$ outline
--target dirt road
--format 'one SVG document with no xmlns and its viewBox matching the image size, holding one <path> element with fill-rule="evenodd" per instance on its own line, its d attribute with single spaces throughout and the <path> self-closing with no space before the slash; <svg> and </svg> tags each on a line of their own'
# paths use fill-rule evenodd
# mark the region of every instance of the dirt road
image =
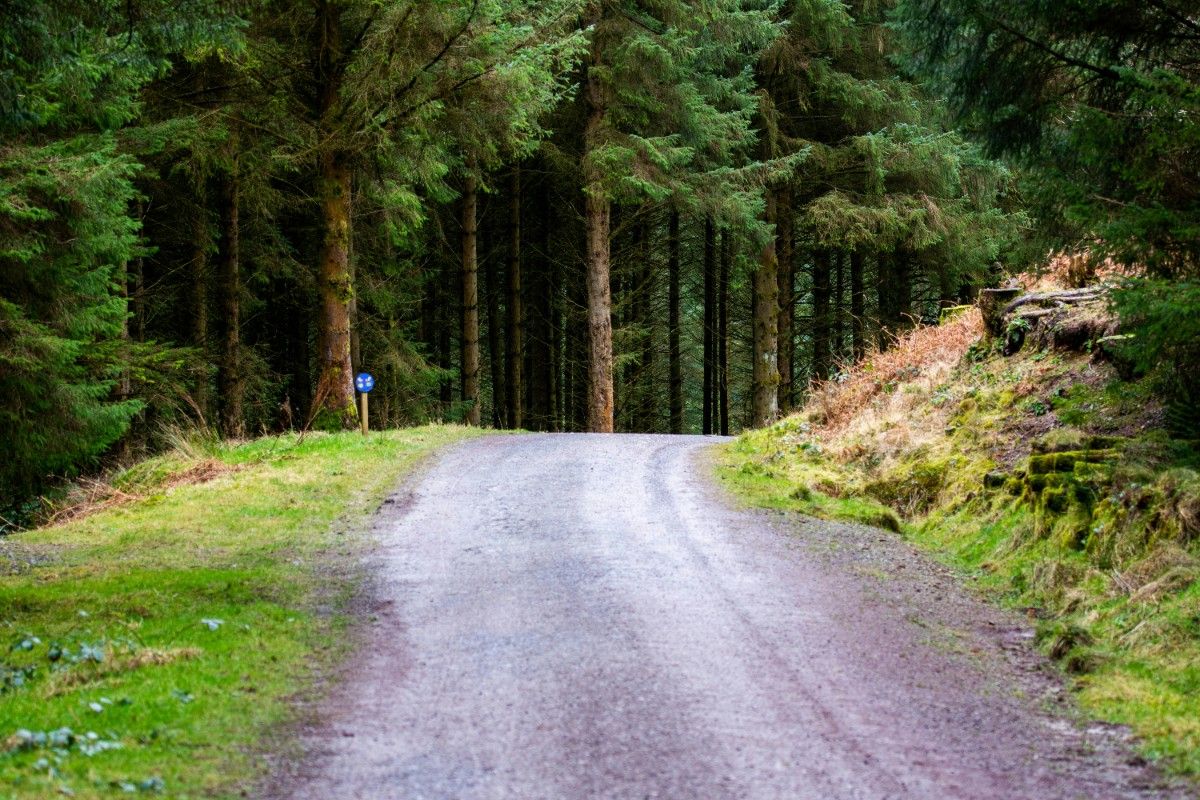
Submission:
<svg viewBox="0 0 1200 800">
<path fill-rule="evenodd" d="M 689 437 L 544 435 L 482 438 L 447 452 L 379 517 L 363 647 L 302 737 L 308 755 L 281 765 L 268 795 L 317 800 L 614 798 L 836 800 L 842 798 L 1139 798 L 1176 796 L 1130 753 L 1115 730 L 1072 723 L 1053 671 L 1031 652 L 1024 622 L 970 598 L 945 571 L 912 551 L 894 535 L 859 526 L 797 520 L 733 509 L 712 482 L 705 449 L 712 441 Z"/>
</svg>

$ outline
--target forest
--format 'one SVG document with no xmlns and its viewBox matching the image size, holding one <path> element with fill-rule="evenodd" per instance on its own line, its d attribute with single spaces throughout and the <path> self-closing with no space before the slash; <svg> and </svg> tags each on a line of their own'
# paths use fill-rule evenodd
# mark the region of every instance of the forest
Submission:
<svg viewBox="0 0 1200 800">
<path fill-rule="evenodd" d="M 1183 0 L 422 0 L 57 0 L 0 3 L 0 526 L 19 525 L 36 509 L 35 498 L 72 477 L 158 450 L 172 430 L 197 429 L 233 439 L 290 429 L 346 429 L 358 424 L 352 375 L 375 375 L 370 425 L 381 428 L 441 420 L 508 429 L 726 434 L 772 422 L 862 354 L 1062 252 L 1109 276 L 1123 334 L 1115 345 L 1128 369 L 1158 381 L 1178 436 L 1200 436 L 1200 15 Z"/>
</svg>

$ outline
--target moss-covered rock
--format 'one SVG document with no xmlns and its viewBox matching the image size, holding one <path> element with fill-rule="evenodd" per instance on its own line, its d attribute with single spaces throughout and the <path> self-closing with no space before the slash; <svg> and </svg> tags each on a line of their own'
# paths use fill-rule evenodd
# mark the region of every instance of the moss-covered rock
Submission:
<svg viewBox="0 0 1200 800">
<path fill-rule="evenodd" d="M 1100 450 L 1083 450 L 1056 452 L 1038 455 L 1031 455 L 1028 462 L 1028 471 L 1032 474 L 1043 474 L 1073 471 L 1077 463 L 1091 464 L 1109 462 L 1115 460 L 1118 456 L 1118 452 L 1114 449 L 1102 449 Z"/>
</svg>

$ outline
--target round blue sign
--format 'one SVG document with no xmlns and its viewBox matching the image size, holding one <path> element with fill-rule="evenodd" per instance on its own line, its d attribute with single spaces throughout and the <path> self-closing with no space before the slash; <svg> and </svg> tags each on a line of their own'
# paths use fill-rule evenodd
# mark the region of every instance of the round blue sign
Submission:
<svg viewBox="0 0 1200 800">
<path fill-rule="evenodd" d="M 375 380 L 371 374 L 364 372 L 357 374 L 355 380 L 355 386 L 357 390 L 363 393 L 369 393 L 373 388 L 375 384 Z"/>
</svg>

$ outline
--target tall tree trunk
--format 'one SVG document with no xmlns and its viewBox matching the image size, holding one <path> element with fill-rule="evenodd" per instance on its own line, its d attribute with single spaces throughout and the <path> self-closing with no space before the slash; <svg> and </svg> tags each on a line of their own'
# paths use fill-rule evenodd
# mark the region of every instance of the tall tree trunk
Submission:
<svg viewBox="0 0 1200 800">
<path fill-rule="evenodd" d="M 595 151 L 603 144 L 606 106 L 603 87 L 597 72 L 600 62 L 598 45 L 593 44 L 592 65 L 586 81 L 586 98 L 589 110 L 584 133 L 586 260 L 586 279 L 589 347 L 588 368 L 588 430 L 595 432 L 613 432 L 614 426 L 613 349 L 611 312 L 610 255 L 611 204 L 605 193 L 604 178 L 593 158 Z"/>
<path fill-rule="evenodd" d="M 778 260 L 779 306 L 778 338 L 780 383 L 779 394 L 780 412 L 786 414 L 792 409 L 794 401 L 794 337 L 793 333 L 794 309 L 793 217 L 790 187 L 780 190 L 777 212 L 778 219 L 776 235 Z"/>
<path fill-rule="evenodd" d="M 850 267 L 851 301 L 851 315 L 853 354 L 856 361 L 862 358 L 865 352 L 865 299 L 863 265 L 863 257 L 860 251 L 854 251 L 851 255 Z"/>
<path fill-rule="evenodd" d="M 496 261 L 485 246 L 484 267 L 485 291 L 487 299 L 487 326 L 490 370 L 492 394 L 492 425 L 496 428 L 504 428 L 507 424 L 507 405 L 505 385 L 505 367 L 503 350 L 501 344 L 501 332 L 503 325 L 499 309 L 499 295 L 501 291 Z"/>
<path fill-rule="evenodd" d="M 562 271 L 558 260 L 550 255 L 550 233 L 553 214 L 548 201 L 544 209 L 546 214 L 541 239 L 542 252 L 548 263 L 550 280 L 549 315 L 549 376 L 547 405 L 548 415 L 548 431 L 561 431 L 562 339 Z"/>
<path fill-rule="evenodd" d="M 514 167 L 510 178 L 508 288 L 507 392 L 509 425 L 514 429 L 523 427 L 524 381 L 523 370 L 524 348 L 523 338 L 524 314 L 522 301 L 521 204 L 521 179 L 519 167 Z"/>
<path fill-rule="evenodd" d="M 437 301 L 434 307 L 437 354 L 437 365 L 449 373 L 453 371 L 452 332 L 459 321 L 456 314 L 457 298 L 461 292 L 460 279 L 460 271 L 456 263 L 447 259 L 438 259 L 439 268 L 437 291 Z M 454 381 L 447 376 L 440 382 L 439 399 L 442 405 L 443 415 L 449 411 L 454 401 Z"/>
<path fill-rule="evenodd" d="M 911 313 L 911 270 L 907 257 L 900 252 L 879 256 L 878 296 L 880 321 L 881 326 L 879 340 L 880 347 L 885 348 L 889 346 L 894 335 L 908 326 L 910 320 L 907 315 Z"/>
<path fill-rule="evenodd" d="M 889 343 L 888 333 L 894 318 L 893 304 L 894 300 L 893 289 L 893 254 L 882 253 L 877 256 L 876 293 L 878 322 L 877 341 L 877 348 L 886 349 Z"/>
<path fill-rule="evenodd" d="M 461 355 L 463 378 L 463 399 L 467 404 L 465 419 L 468 425 L 479 426 L 481 422 L 480 370 L 477 244 L 477 193 L 475 176 L 471 175 L 466 178 L 462 198 L 462 330 Z"/>
<path fill-rule="evenodd" d="M 778 263 L 774 237 L 760 251 L 759 263 L 754 274 L 753 353 L 753 371 L 752 426 L 760 427 L 770 424 L 779 414 L 778 329 L 779 304 L 778 295 Z M 766 222 L 770 225 L 776 221 L 776 193 L 768 191 L 767 195 Z"/>
<path fill-rule="evenodd" d="M 318 322 L 318 374 L 313 411 L 322 426 L 350 429 L 356 426 L 357 414 L 353 387 L 350 339 L 350 305 L 354 289 L 350 271 L 351 209 L 352 174 L 349 153 L 326 145 L 320 151 L 317 193 L 320 206 L 321 242 L 318 258 L 318 291 L 320 303 Z M 317 97 L 317 117 L 321 128 L 326 129 L 336 124 L 331 120 L 337 116 L 342 72 L 341 19 L 344 8 L 340 3 L 318 2 L 316 23 L 321 34 L 313 39 L 316 48 L 314 62 L 315 76 L 319 89 Z"/>
<path fill-rule="evenodd" d="M 683 430 L 683 391 L 680 334 L 680 245 L 679 214 L 677 210 L 671 210 L 668 223 L 668 301 L 669 399 L 670 433 L 681 434 Z"/>
<path fill-rule="evenodd" d="M 199 353 L 202 369 L 198 372 L 194 400 L 203 425 L 207 426 L 216 422 L 212 415 L 210 401 L 208 340 L 209 335 L 208 288 L 208 251 L 210 240 L 204 192 L 200 191 L 198 198 L 198 204 L 193 221 L 193 242 L 191 268 L 191 299 L 192 321 L 191 342 Z"/>
<path fill-rule="evenodd" d="M 316 396 L 321 404 L 318 411 L 327 413 L 328 419 L 322 424 L 349 429 L 355 426 L 357 419 L 353 389 L 350 344 L 350 302 L 353 290 L 349 267 L 349 251 L 351 208 L 351 174 L 346 154 L 335 151 L 321 154 L 319 189 L 321 205 L 322 240 L 318 265 L 320 303 L 318 364 L 320 368 Z"/>
<path fill-rule="evenodd" d="M 243 406 L 244 384 L 240 366 L 241 339 L 240 328 L 241 275 L 240 270 L 240 178 L 236 157 L 232 169 L 225 178 L 222 200 L 222 233 L 219 253 L 221 277 L 221 303 L 224 326 L 219 374 L 221 401 L 221 426 L 223 435 L 229 438 L 240 438 L 245 435 Z M 349 371 L 345 382 L 349 384 Z"/>
<path fill-rule="evenodd" d="M 714 433 L 714 411 L 716 407 L 716 375 L 715 366 L 717 323 L 716 316 L 716 255 L 715 230 L 712 217 L 705 219 L 703 266 L 704 304 L 703 375 L 703 400 L 702 431 L 705 436 Z"/>
<path fill-rule="evenodd" d="M 812 265 L 813 306 L 812 319 L 812 339 L 813 349 L 811 373 L 815 380 L 824 380 L 830 376 L 830 290 L 831 253 L 827 250 L 817 250 L 813 252 Z"/>
<path fill-rule="evenodd" d="M 722 232 L 717 292 L 717 383 L 719 430 L 720 435 L 729 435 L 730 427 L 729 346 L 729 290 L 732 261 L 732 241 L 730 228 L 726 227 Z"/>
<path fill-rule="evenodd" d="M 834 270 L 832 316 L 832 351 L 833 367 L 837 367 L 845 356 L 845 327 L 844 323 L 845 315 L 845 283 L 846 263 L 849 259 L 849 253 L 839 252 L 834 255 L 836 265 Z"/>
<path fill-rule="evenodd" d="M 641 432 L 653 432 L 657 431 L 658 399 L 655 394 L 655 362 L 653 306 L 655 275 L 650 255 L 652 227 L 648 221 L 643 221 L 635 228 L 636 244 L 635 251 L 637 263 L 633 274 L 634 280 L 633 284 L 635 316 L 639 339 L 639 355 L 633 396 L 636 398 L 634 411 L 635 429 Z"/>
</svg>

